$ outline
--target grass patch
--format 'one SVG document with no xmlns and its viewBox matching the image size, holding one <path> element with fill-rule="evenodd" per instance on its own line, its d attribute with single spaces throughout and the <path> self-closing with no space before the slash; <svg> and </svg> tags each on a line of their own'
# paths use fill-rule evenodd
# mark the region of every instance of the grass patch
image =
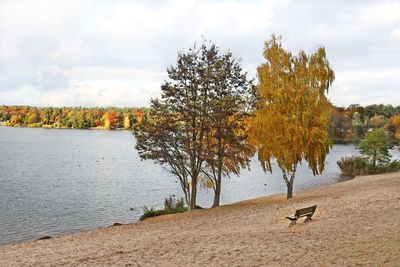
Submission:
<svg viewBox="0 0 400 267">
<path fill-rule="evenodd" d="M 392 172 L 400 171 L 400 161 L 396 160 L 390 162 L 385 164 L 379 164 L 375 166 L 369 163 L 367 159 L 361 156 L 351 156 L 347 157 L 342 157 L 337 163 L 340 168 L 343 175 L 355 177 L 355 176 L 362 175 L 376 174 Z"/>
<path fill-rule="evenodd" d="M 184 202 L 183 198 L 179 199 L 175 199 L 175 198 L 170 196 L 170 197 L 165 199 L 164 204 L 164 208 L 162 209 L 147 208 L 145 205 L 143 209 L 143 214 L 140 216 L 139 221 L 145 220 L 145 219 L 158 216 L 169 214 L 181 213 L 185 212 L 189 209 L 188 208 L 184 206 Z"/>
<path fill-rule="evenodd" d="M 157 209 L 144 207 L 143 210 L 143 214 L 139 219 L 139 221 L 145 220 L 145 219 L 158 216 L 169 214 L 182 213 L 187 211 L 188 210 L 186 207 L 182 208 L 174 209 L 166 209 L 168 210 L 162 209 Z"/>
</svg>

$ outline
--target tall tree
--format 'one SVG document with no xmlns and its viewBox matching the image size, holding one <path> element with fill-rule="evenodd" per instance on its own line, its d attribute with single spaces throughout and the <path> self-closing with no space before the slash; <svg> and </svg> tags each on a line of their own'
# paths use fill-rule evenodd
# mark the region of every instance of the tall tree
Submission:
<svg viewBox="0 0 400 267">
<path fill-rule="evenodd" d="M 283 174 L 283 178 L 287 187 L 287 198 L 292 198 L 294 180 L 297 166 L 302 160 L 306 160 L 314 175 L 321 173 L 325 165 L 325 158 L 331 147 L 331 142 L 328 132 L 331 105 L 325 94 L 326 94 L 334 79 L 334 73 L 330 66 L 326 57 L 325 49 L 322 47 L 308 56 L 303 50 L 296 55 L 283 49 L 279 37 L 273 36 L 270 40 L 265 43 L 264 56 L 267 62 L 260 65 L 257 70 L 259 82 L 258 87 L 259 101 L 250 130 L 251 140 L 258 150 L 258 157 L 264 170 L 272 172 L 272 161 L 274 157 Z"/>
<path fill-rule="evenodd" d="M 255 91 L 252 81 L 247 79 L 247 73 L 243 71 L 239 61 L 235 59 L 231 53 L 222 54 L 215 45 L 212 45 L 207 53 L 207 64 L 202 79 L 209 81 L 208 106 L 209 111 L 207 120 L 208 130 L 206 135 L 205 154 L 205 168 L 202 169 L 202 173 L 208 180 L 214 191 L 214 196 L 213 207 L 219 206 L 222 184 L 222 177 L 228 176 L 232 173 L 238 175 L 241 169 L 249 166 L 250 158 L 254 154 L 254 150 L 247 140 L 246 128 L 251 108 L 254 102 L 255 96 Z"/>
<path fill-rule="evenodd" d="M 187 51 L 179 53 L 176 65 L 167 69 L 169 79 L 161 87 L 162 93 L 161 100 L 151 100 L 150 116 L 144 117 L 141 123 L 135 130 L 137 141 L 136 147 L 141 157 L 145 159 L 152 159 L 161 164 L 168 166 L 169 171 L 179 179 L 189 209 L 196 209 L 197 187 L 202 166 L 204 162 L 204 146 L 206 134 L 208 130 L 207 124 L 210 81 L 203 78 L 208 59 L 207 54 L 209 49 L 205 43 L 199 48 L 195 46 Z"/>
<path fill-rule="evenodd" d="M 162 100 L 152 100 L 150 114 L 144 118 L 135 132 L 138 140 L 137 148 L 141 157 L 153 159 L 162 164 L 168 165 L 171 172 L 179 178 L 188 206 L 193 210 L 196 206 L 197 183 L 203 178 L 211 183 L 215 193 L 214 206 L 219 206 L 222 177 L 231 173 L 239 173 L 241 167 L 247 167 L 253 151 L 251 146 L 246 141 L 245 120 L 249 115 L 249 109 L 254 100 L 254 88 L 252 84 L 238 62 L 231 53 L 222 54 L 214 43 L 205 42 L 198 48 L 194 47 L 186 53 L 179 53 L 177 65 L 168 69 L 169 81 L 162 85 Z"/>
</svg>

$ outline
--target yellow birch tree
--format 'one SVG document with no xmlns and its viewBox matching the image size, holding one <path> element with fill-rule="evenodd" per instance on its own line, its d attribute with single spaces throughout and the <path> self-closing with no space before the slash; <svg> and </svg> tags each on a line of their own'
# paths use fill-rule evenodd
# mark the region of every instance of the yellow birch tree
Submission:
<svg viewBox="0 0 400 267">
<path fill-rule="evenodd" d="M 331 142 L 328 132 L 331 104 L 327 98 L 326 94 L 334 79 L 334 73 L 329 64 L 323 46 L 309 56 L 302 50 L 296 56 L 282 48 L 280 38 L 273 35 L 271 39 L 265 43 L 264 56 L 267 61 L 258 67 L 258 84 L 257 88 L 259 99 L 249 132 L 251 142 L 258 150 L 258 157 L 264 171 L 272 172 L 272 160 L 275 159 L 283 174 L 283 178 L 287 187 L 287 199 L 292 198 L 294 181 L 297 165 L 304 160 L 308 162 L 308 166 L 312 170 L 314 175 L 322 173 L 325 165 L 325 158 L 331 147 Z"/>
<path fill-rule="evenodd" d="M 128 130 L 129 129 L 131 128 L 131 123 L 129 115 L 128 117 L 127 115 L 124 119 L 124 129 Z"/>
</svg>

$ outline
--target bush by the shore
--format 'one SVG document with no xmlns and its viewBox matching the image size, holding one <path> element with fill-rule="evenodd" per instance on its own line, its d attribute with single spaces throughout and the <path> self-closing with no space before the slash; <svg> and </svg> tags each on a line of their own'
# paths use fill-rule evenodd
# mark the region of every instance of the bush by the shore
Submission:
<svg viewBox="0 0 400 267">
<path fill-rule="evenodd" d="M 337 163 L 340 168 L 343 175 L 350 176 L 364 175 L 384 173 L 400 171 L 400 161 L 396 160 L 390 162 L 386 164 L 379 164 L 376 166 L 371 165 L 366 158 L 361 156 L 350 156 L 346 157 L 342 157 Z"/>
<path fill-rule="evenodd" d="M 170 197 L 165 199 L 164 204 L 164 208 L 162 209 L 147 208 L 146 205 L 143 209 L 143 213 L 139 219 L 139 221 L 149 218 L 168 214 L 181 213 L 185 212 L 189 209 L 188 208 L 184 206 L 184 202 L 183 198 L 179 199 L 175 199 L 175 198 L 170 196 Z"/>
</svg>

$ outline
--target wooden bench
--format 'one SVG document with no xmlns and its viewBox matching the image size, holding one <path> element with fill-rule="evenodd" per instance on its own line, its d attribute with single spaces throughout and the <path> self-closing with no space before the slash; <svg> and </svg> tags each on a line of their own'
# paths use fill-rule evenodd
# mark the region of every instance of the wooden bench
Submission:
<svg viewBox="0 0 400 267">
<path fill-rule="evenodd" d="M 296 210 L 295 215 L 293 216 L 287 216 L 286 218 L 290 220 L 291 222 L 290 226 L 291 225 L 296 224 L 297 220 L 302 217 L 307 217 L 304 222 L 307 222 L 311 220 L 311 218 L 315 212 L 317 205 L 313 205 L 315 206 L 312 206 Z"/>
</svg>

